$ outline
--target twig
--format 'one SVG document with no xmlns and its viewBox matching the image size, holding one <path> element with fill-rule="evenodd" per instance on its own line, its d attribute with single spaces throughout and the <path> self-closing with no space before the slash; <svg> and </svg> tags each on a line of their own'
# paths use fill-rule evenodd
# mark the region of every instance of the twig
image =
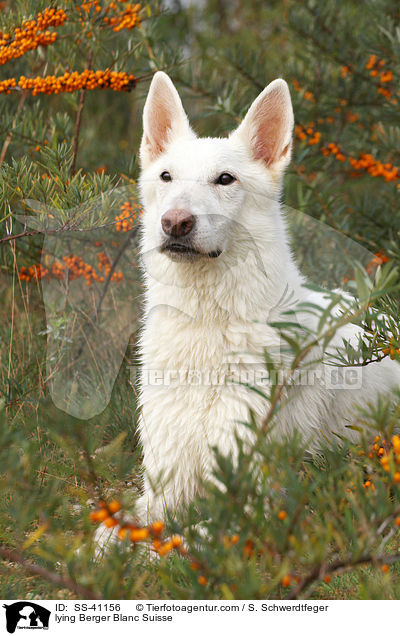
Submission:
<svg viewBox="0 0 400 636">
<path fill-rule="evenodd" d="M 86 92 L 86 88 L 83 88 L 80 93 L 79 103 L 77 113 L 75 124 L 75 128 L 73 142 L 73 154 L 70 172 L 71 176 L 75 174 L 76 168 L 76 164 L 79 142 L 79 138 L 81 123 L 82 113 L 84 105 Z M 87 68 L 90 67 L 93 55 L 92 51 L 90 51 L 87 61 Z"/>
<path fill-rule="evenodd" d="M 74 363 L 79 358 L 83 350 L 85 342 L 95 323 L 99 318 L 103 301 L 105 297 L 114 272 L 119 261 L 127 248 L 137 233 L 139 227 L 136 227 L 131 230 L 119 249 L 116 255 L 109 272 L 96 307 L 95 311 L 89 324 L 85 336 L 85 340 L 81 344 L 74 359 Z"/>
<path fill-rule="evenodd" d="M 0 166 L 3 164 L 7 151 L 12 139 L 13 133 L 13 129 L 15 126 L 22 109 L 27 97 L 28 93 L 27 91 L 22 91 L 15 116 L 13 120 L 12 127 L 11 131 L 8 134 L 4 142 L 0 155 Z"/>
<path fill-rule="evenodd" d="M 64 232 L 69 232 L 74 231 L 84 233 L 98 230 L 110 227 L 115 225 L 115 220 L 108 222 L 101 225 L 85 228 L 74 227 L 73 225 L 67 224 L 53 230 L 51 229 L 24 231 L 18 234 L 13 235 L 9 235 L 5 237 L 0 238 L 0 244 L 20 238 L 41 234 L 46 235 L 52 235 Z M 67 222 L 70 223 L 70 220 Z"/>
<path fill-rule="evenodd" d="M 334 325 L 327 329 L 326 333 L 322 333 L 314 339 L 302 350 L 298 354 L 295 358 L 290 369 L 284 378 L 281 384 L 277 385 L 275 394 L 272 399 L 267 413 L 263 419 L 259 431 L 259 437 L 262 437 L 267 431 L 269 424 L 275 413 L 276 408 L 280 402 L 284 392 L 294 374 L 308 354 L 317 346 L 319 346 L 322 339 L 329 341 L 341 327 L 355 320 L 365 312 L 369 305 L 369 301 L 357 310 L 347 315 L 343 314 L 340 320 Z"/>
<path fill-rule="evenodd" d="M 19 553 L 4 546 L 0 545 L 0 555 L 7 561 L 20 564 L 27 572 L 40 577 L 61 588 L 65 588 L 70 590 L 79 598 L 98 600 L 102 598 L 88 587 L 80 585 L 70 578 L 65 578 L 55 572 L 50 571 L 41 566 L 30 562 L 22 557 Z"/>
<path fill-rule="evenodd" d="M 328 565 L 322 564 L 317 565 L 296 587 L 287 598 L 289 600 L 296 600 L 303 591 L 311 585 L 314 584 L 324 576 L 328 574 L 342 572 L 357 566 L 372 564 L 389 565 L 400 561 L 400 554 L 396 553 L 382 557 L 378 557 L 369 553 L 362 555 L 356 559 L 340 559 Z"/>
<path fill-rule="evenodd" d="M 76 163 L 79 141 L 79 136 L 81 121 L 82 112 L 84 104 L 85 99 L 86 89 L 82 89 L 80 93 L 79 105 L 78 108 L 75 125 L 75 129 L 73 141 L 73 155 L 70 172 L 71 172 L 71 175 L 74 175 L 76 170 Z"/>
</svg>

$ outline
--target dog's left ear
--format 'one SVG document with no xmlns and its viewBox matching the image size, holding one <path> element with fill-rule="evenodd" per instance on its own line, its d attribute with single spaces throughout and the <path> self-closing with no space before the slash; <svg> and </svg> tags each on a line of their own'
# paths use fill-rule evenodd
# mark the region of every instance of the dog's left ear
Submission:
<svg viewBox="0 0 400 636">
<path fill-rule="evenodd" d="M 264 162 L 267 167 L 285 168 L 290 161 L 294 120 L 292 105 L 288 85 L 283 79 L 276 79 L 265 88 L 252 104 L 244 119 L 230 138 L 239 139 L 241 143 L 249 145 L 253 157 Z"/>
</svg>

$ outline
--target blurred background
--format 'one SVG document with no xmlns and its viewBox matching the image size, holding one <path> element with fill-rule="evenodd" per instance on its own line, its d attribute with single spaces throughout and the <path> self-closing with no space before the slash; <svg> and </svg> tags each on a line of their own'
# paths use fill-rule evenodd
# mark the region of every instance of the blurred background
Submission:
<svg viewBox="0 0 400 636">
<path fill-rule="evenodd" d="M 354 463 L 352 476 L 343 455 L 326 461 L 337 471 L 324 482 L 320 522 L 306 516 L 304 527 L 296 524 L 301 516 L 296 507 L 297 470 L 303 470 L 311 498 L 318 476 L 302 465 L 303 451 L 274 448 L 291 469 L 273 477 L 292 494 L 293 509 L 269 528 L 271 553 L 265 550 L 263 568 L 254 559 L 260 507 L 246 531 L 238 529 L 238 498 L 222 502 L 214 492 L 215 525 L 207 575 L 177 559 L 173 569 L 151 563 L 144 567 L 136 553 L 127 561 L 113 551 L 107 566 L 93 566 L 89 549 L 78 558 L 75 552 L 94 532 L 87 511 L 105 497 L 120 501 L 131 510 L 140 482 L 140 450 L 136 440 L 134 367 L 141 302 L 136 302 L 132 323 L 121 321 L 118 344 L 122 361 L 108 407 L 86 422 L 58 410 L 50 398 L 45 347 L 71 337 L 71 315 L 65 316 L 50 293 L 46 308 L 41 285 L 67 280 L 83 283 L 78 294 L 100 298 L 107 276 L 113 302 L 118 303 L 118 285 L 128 281 L 138 299 L 142 283 L 136 272 L 137 229 L 141 212 L 136 193 L 142 107 L 153 73 L 164 69 L 175 82 L 195 131 L 202 136 L 226 135 L 238 125 L 255 96 L 272 80 L 282 76 L 289 84 L 295 113 L 294 156 L 284 180 L 283 201 L 288 207 L 324 223 L 310 225 L 300 214 L 288 215 L 303 272 L 312 277 L 318 270 L 318 284 L 347 284 L 353 271 L 332 255 L 331 231 L 369 251 L 353 252 L 370 276 L 387 263 L 394 268 L 400 264 L 400 24 L 400 5 L 394 0 L 275 0 L 130 3 L 124 0 L 95 0 L 59 1 L 7 0 L 0 3 L 0 409 L 1 416 L 0 545 L 5 562 L 0 565 L 2 598 L 62 594 L 77 595 L 76 581 L 85 582 L 87 593 L 109 598 L 166 595 L 184 597 L 283 597 L 300 573 L 330 559 L 332 553 L 355 541 L 354 560 L 376 541 L 376 525 L 368 525 L 378 501 L 368 500 L 365 485 L 371 467 Z M 377 579 L 368 569 L 368 585 L 353 573 L 334 585 L 323 579 L 315 594 L 320 597 L 397 597 L 399 586 L 397 569 L 391 579 L 385 569 Z M 97 233 L 91 237 L 95 260 L 88 262 L 86 245 L 69 244 L 65 253 L 45 245 L 49 219 L 61 230 L 76 209 L 87 209 Z M 351 510 L 353 527 L 364 527 L 365 535 L 338 519 L 335 512 L 354 479 L 359 497 Z M 396 324 L 391 333 L 382 331 L 373 339 L 374 356 L 398 355 Z M 380 505 L 388 507 L 381 513 L 397 518 L 391 485 L 382 482 Z M 392 432 L 399 421 L 381 406 L 367 414 Z M 132 232 L 132 259 L 110 272 L 115 256 Z M 45 570 L 65 572 L 57 587 L 29 569 L 32 559 Z M 127 195 L 102 210 L 103 196 L 117 187 Z M 230 467 L 221 463 L 224 479 L 233 479 Z M 395 324 L 400 306 L 393 299 L 391 306 Z M 331 535 L 325 533 L 324 522 L 331 513 Z M 314 544 L 306 531 L 307 524 L 315 526 Z M 241 536 L 232 543 L 223 537 Z M 100 233 L 111 222 L 111 230 Z"/>
</svg>

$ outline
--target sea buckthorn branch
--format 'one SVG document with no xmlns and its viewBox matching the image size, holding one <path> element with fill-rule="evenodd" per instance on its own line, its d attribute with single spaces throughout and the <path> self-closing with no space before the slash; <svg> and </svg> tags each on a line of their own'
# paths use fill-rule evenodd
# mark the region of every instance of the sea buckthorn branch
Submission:
<svg viewBox="0 0 400 636">
<path fill-rule="evenodd" d="M 281 578 L 280 583 L 283 588 L 289 588 L 296 582 L 296 587 L 288 598 L 298 598 L 303 591 L 311 585 L 316 584 L 321 580 L 328 584 L 331 579 L 331 574 L 348 570 L 360 565 L 372 563 L 376 566 L 381 566 L 382 572 L 386 573 L 392 563 L 399 561 L 400 557 L 399 553 L 382 554 L 384 546 L 400 527 L 400 506 L 397 506 L 390 514 L 382 518 L 374 520 L 375 531 L 373 537 L 382 536 L 377 554 L 372 554 L 369 549 L 364 551 L 361 557 L 354 558 L 350 555 L 344 558 L 334 555 L 331 563 L 322 562 L 314 566 L 310 572 L 304 576 L 294 572 L 288 572 Z M 367 456 L 381 458 L 383 453 L 388 451 L 389 447 L 395 448 L 400 464 L 400 436 L 394 435 L 391 444 L 378 436 L 374 438 L 373 451 Z M 288 514 L 285 509 L 281 509 L 276 514 L 277 519 L 286 525 L 286 532 L 289 537 L 298 521 L 299 511 L 305 502 L 301 506 L 297 507 L 291 519 L 288 519 Z M 280 550 L 273 549 L 273 559 L 282 562 L 282 557 L 286 555 L 288 545 L 285 541 Z M 242 555 L 249 558 L 255 554 L 254 545 L 251 540 L 247 540 Z M 234 543 L 228 536 L 223 537 L 224 546 L 228 549 Z M 260 557 L 265 549 L 271 553 L 271 545 L 264 543 L 262 548 L 258 551 Z M 364 526 L 356 533 L 360 537 L 364 534 Z M 393 528 L 383 536 L 388 526 Z M 239 541 L 240 535 L 236 535 L 235 543 Z"/>
<path fill-rule="evenodd" d="M 96 510 L 92 511 L 89 516 L 92 522 L 97 523 L 102 523 L 109 529 L 116 528 L 118 538 L 122 540 L 129 538 L 131 543 L 135 544 L 139 542 L 151 542 L 152 549 L 160 556 L 165 556 L 174 550 L 182 555 L 186 555 L 186 550 L 183 544 L 182 538 L 178 535 L 174 535 L 168 539 L 162 536 L 165 527 L 163 521 L 156 521 L 148 526 L 141 526 L 134 522 L 126 520 L 121 512 L 121 504 L 116 499 L 107 504 L 105 501 L 100 501 Z"/>
<path fill-rule="evenodd" d="M 310 589 L 319 582 L 325 579 L 325 582 L 329 582 L 332 573 L 338 574 L 360 566 L 372 564 L 376 566 L 381 566 L 383 573 L 388 571 L 385 566 L 391 565 L 400 561 L 400 554 L 396 553 L 388 554 L 384 556 L 378 556 L 370 553 L 366 553 L 355 559 L 350 556 L 346 559 L 337 559 L 330 564 L 322 563 L 315 566 L 308 575 L 299 581 L 297 585 L 287 598 L 289 600 L 297 600 L 306 589 L 309 595 Z M 329 580 L 326 580 L 328 576 Z"/>
<path fill-rule="evenodd" d="M 377 458 L 384 472 L 389 473 L 396 484 L 400 483 L 400 435 L 394 435 L 390 442 L 380 438 L 380 436 L 375 436 L 374 443 L 368 455 L 369 459 Z M 400 354 L 400 349 L 396 349 L 396 353 Z"/>
<path fill-rule="evenodd" d="M 137 219 L 137 215 L 143 215 L 143 208 L 138 204 L 133 204 L 129 201 L 125 201 L 120 206 L 121 214 L 116 216 L 113 224 L 116 231 L 128 232 L 134 230 L 124 242 L 112 263 L 104 251 L 97 253 L 98 263 L 97 268 L 100 274 L 80 257 L 72 254 L 63 257 L 62 261 L 55 260 L 50 267 L 39 264 L 35 264 L 28 267 L 22 266 L 19 273 L 19 279 L 28 282 L 34 279 L 39 281 L 44 277 L 62 279 L 68 271 L 69 281 L 81 277 L 86 279 L 89 287 L 93 282 L 105 283 L 108 287 L 108 282 L 119 282 L 124 279 L 122 272 L 114 271 L 123 253 L 137 232 L 137 227 L 134 228 L 133 221 Z M 12 240 L 26 236 L 41 234 L 40 230 L 34 230 L 30 232 L 23 232 L 17 235 L 6 237 L 0 241 Z M 100 303 L 96 310 L 96 314 L 100 311 L 103 297 L 102 295 Z M 63 228 L 65 232 L 71 228 Z M 96 246 L 101 246 L 100 242 Z"/>
<path fill-rule="evenodd" d="M 372 154 L 368 153 L 360 153 L 359 158 L 354 157 L 344 152 L 337 143 L 332 142 L 322 147 L 321 151 L 324 156 L 328 157 L 332 156 L 342 163 L 349 162 L 354 169 L 352 176 L 356 177 L 360 176 L 363 171 L 374 177 L 380 177 L 384 178 L 386 182 L 394 182 L 400 180 L 400 169 L 389 162 L 384 163 L 374 158 Z M 321 140 L 321 133 L 316 130 L 315 122 L 311 122 L 306 125 L 300 124 L 295 127 L 295 135 L 300 141 L 304 141 L 311 146 L 318 144 Z M 356 122 L 358 118 L 357 114 L 348 111 L 345 116 L 350 123 Z M 332 122 L 332 118 L 326 118 L 326 121 Z M 323 123 L 324 119 L 320 119 L 318 123 Z"/>
<path fill-rule="evenodd" d="M 283 397 L 286 388 L 304 360 L 315 347 L 320 346 L 321 342 L 329 342 L 338 330 L 345 325 L 356 321 L 363 316 L 370 306 L 372 300 L 368 299 L 361 303 L 357 309 L 344 312 L 336 322 L 325 331 L 319 335 L 317 334 L 306 346 L 299 350 L 294 358 L 290 368 L 283 378 L 282 382 L 276 385 L 273 395 L 271 397 L 268 410 L 257 432 L 258 440 L 262 439 L 268 431 L 268 426 L 274 417 Z"/>
<path fill-rule="evenodd" d="M 105 283 L 105 276 L 114 282 L 119 282 L 124 279 L 122 272 L 111 272 L 112 265 L 108 257 L 105 252 L 101 252 L 97 255 L 98 259 L 98 269 L 101 273 L 97 273 L 94 267 L 85 262 L 81 257 L 71 254 L 63 257 L 62 261 L 55 260 L 51 266 L 47 267 L 41 264 L 36 264 L 29 267 L 21 267 L 19 274 L 19 279 L 28 282 L 32 280 L 40 280 L 44 278 L 54 278 L 60 280 L 68 273 L 69 280 L 74 280 L 82 277 L 87 281 L 87 285 L 91 286 L 93 282 Z"/>
<path fill-rule="evenodd" d="M 86 340 L 88 336 L 94 328 L 100 316 L 102 308 L 102 305 L 115 272 L 118 263 L 131 242 L 135 237 L 138 231 L 138 225 L 129 231 L 126 238 L 121 245 L 115 257 L 113 262 L 107 271 L 107 277 L 95 310 L 89 322 L 80 346 L 77 351 L 74 362 L 80 357 L 83 351 Z"/>
<path fill-rule="evenodd" d="M 57 40 L 58 34 L 55 30 L 50 32 L 48 28 L 64 26 L 69 17 L 64 9 L 46 8 L 43 12 L 39 12 L 33 19 L 22 22 L 21 26 L 15 28 L 12 36 L 8 33 L 0 33 L 0 66 L 12 60 L 23 56 L 26 52 L 36 49 L 40 46 L 49 46 Z M 103 18 L 102 26 L 110 26 L 114 32 L 119 32 L 124 29 L 130 30 L 141 25 L 140 12 L 142 8 L 140 4 L 132 4 L 120 1 L 111 3 L 103 10 L 97 0 L 93 0 L 76 7 L 76 9 L 81 16 L 80 20 L 83 25 L 87 19 L 87 16 L 91 10 L 96 14 L 102 12 Z M 118 12 L 118 4 L 126 4 Z M 117 12 L 110 17 L 106 14 Z"/>
<path fill-rule="evenodd" d="M 14 78 L 0 81 L 0 93 L 8 94 L 13 90 L 24 90 L 31 91 L 33 96 L 41 94 L 58 94 L 64 92 L 70 93 L 80 90 L 110 89 L 116 91 L 131 91 L 135 86 L 137 81 L 134 75 L 126 72 L 111 71 L 110 69 L 102 70 L 96 70 L 87 69 L 82 72 L 75 71 L 71 72 L 67 71 L 61 76 L 51 75 L 43 77 L 28 78 L 22 75 L 18 81 Z"/>
<path fill-rule="evenodd" d="M 3 237 L 0 237 L 0 244 L 26 237 L 40 235 L 52 235 L 64 232 L 69 232 L 72 230 L 77 229 L 74 224 L 70 225 L 70 220 L 67 222 L 69 223 L 55 229 L 37 230 L 34 229 L 30 230 L 25 229 L 21 232 L 17 234 L 9 234 Z M 116 221 L 114 220 L 109 222 L 108 222 L 92 227 L 85 228 L 79 231 L 85 232 L 96 231 L 107 228 L 111 228 L 116 226 Z M 51 179 L 50 175 L 48 178 Z M 43 177 L 46 175 L 42 175 Z"/>
<path fill-rule="evenodd" d="M 307 141 L 308 145 L 312 146 L 319 143 L 321 138 L 321 133 L 315 130 L 315 122 L 310 122 L 306 127 L 301 124 L 297 125 L 295 129 L 295 133 L 297 138 L 302 141 Z"/>
<path fill-rule="evenodd" d="M 381 536 L 388 526 L 393 526 L 393 529 L 383 537 L 379 547 L 378 554 L 366 551 L 360 556 L 354 559 L 350 554 L 348 558 L 341 558 L 337 556 L 328 564 L 323 562 L 316 565 L 307 576 L 303 578 L 297 577 L 297 581 L 298 585 L 288 597 L 288 599 L 297 599 L 301 593 L 308 589 L 308 593 L 310 592 L 309 588 L 321 581 L 329 582 L 333 573 L 337 574 L 359 566 L 371 564 L 376 566 L 380 566 L 384 574 L 389 571 L 389 565 L 396 563 L 400 560 L 400 555 L 398 552 L 389 554 L 382 554 L 383 549 L 389 538 L 391 538 L 396 530 L 400 530 L 400 506 L 398 506 L 388 515 L 373 522 L 376 528 L 375 536 Z M 390 444 L 376 435 L 374 442 L 373 448 L 378 458 L 383 458 L 379 449 L 384 449 L 385 454 Z M 397 448 L 396 452 L 400 462 L 400 437 L 395 435 L 392 439 L 393 448 Z M 356 535 L 359 536 L 365 531 L 361 528 Z M 289 575 L 290 583 L 286 587 L 290 585 L 294 577 Z M 399 480 L 395 483 L 400 483 L 400 477 Z"/>
<path fill-rule="evenodd" d="M 120 206 L 121 214 L 115 217 L 116 224 L 115 227 L 116 231 L 121 232 L 126 232 L 131 230 L 134 226 L 133 221 L 137 219 L 138 214 L 141 216 L 143 213 L 143 208 L 138 204 L 131 205 L 133 204 L 129 201 L 126 201 Z"/>
<path fill-rule="evenodd" d="M 61 589 L 67 589 L 74 593 L 79 598 L 84 598 L 96 600 L 101 600 L 102 597 L 94 592 L 91 588 L 78 583 L 71 578 L 67 578 L 60 575 L 26 559 L 20 554 L 18 552 L 0 544 L 0 556 L 4 558 L 6 561 L 20 565 L 25 571 L 35 576 L 39 576 L 43 579 L 48 581 Z"/>
<path fill-rule="evenodd" d="M 35 49 L 41 46 L 47 46 L 55 42 L 58 35 L 56 31 L 48 31 L 49 27 L 56 27 L 64 25 L 67 18 L 66 12 L 62 9 L 58 9 L 51 8 L 37 14 L 34 19 L 24 21 L 21 26 L 16 28 L 12 37 L 7 33 L 0 33 L 0 66 L 14 59 L 16 59 L 24 55 L 27 51 Z"/>
<path fill-rule="evenodd" d="M 391 100 L 393 103 L 397 103 L 397 99 L 393 97 L 393 90 L 391 84 L 393 80 L 393 72 L 388 69 L 384 70 L 383 68 L 386 64 L 385 59 L 378 59 L 377 55 L 371 54 L 365 68 L 370 71 L 370 76 L 378 79 L 377 92 L 383 95 L 387 100 Z"/>
<path fill-rule="evenodd" d="M 139 12 L 141 9 L 141 4 L 132 4 L 128 3 L 122 12 L 112 17 L 105 17 L 104 20 L 105 24 L 111 25 L 113 32 L 119 32 L 124 29 L 132 30 L 135 27 L 140 25 L 141 20 L 139 16 Z M 108 10 L 112 8 L 114 9 L 118 8 L 116 2 L 113 2 L 109 5 Z"/>
<path fill-rule="evenodd" d="M 81 24 L 85 24 L 89 13 L 98 18 L 101 26 L 110 26 L 114 32 L 119 32 L 124 29 L 130 30 L 141 25 L 142 18 L 140 14 L 142 8 L 140 4 L 132 4 L 127 2 L 127 0 L 118 0 L 112 2 L 103 9 L 98 0 L 87 0 L 75 8 L 80 17 Z"/>
<path fill-rule="evenodd" d="M 366 269 L 367 273 L 370 274 L 378 267 L 384 264 L 385 263 L 389 262 L 389 258 L 382 252 L 376 252 L 370 262 L 367 264 Z"/>
<path fill-rule="evenodd" d="M 386 182 L 394 182 L 400 180 L 400 175 L 399 168 L 388 162 L 384 163 L 376 159 L 369 153 L 361 153 L 358 159 L 350 155 L 346 155 L 344 151 L 336 143 L 332 142 L 321 149 L 322 154 L 327 157 L 332 156 L 339 161 L 343 163 L 348 160 L 354 170 L 352 174 L 353 177 L 359 177 L 363 171 L 374 177 L 380 177 L 384 178 Z M 399 187 L 400 183 L 396 186 Z"/>
<path fill-rule="evenodd" d="M 202 586 L 207 585 L 208 580 L 206 576 L 210 571 L 207 565 L 192 556 L 186 548 L 180 535 L 175 534 L 169 537 L 163 536 L 165 525 L 162 521 L 158 520 L 147 526 L 142 526 L 124 517 L 121 504 L 115 499 L 108 504 L 103 500 L 98 502 L 97 509 L 89 513 L 89 517 L 93 523 L 103 523 L 107 529 L 115 529 L 118 538 L 123 541 L 128 539 L 134 545 L 140 542 L 146 542 L 157 555 L 164 557 L 175 552 L 190 562 L 190 569 L 198 573 L 197 582 Z M 223 543 L 226 548 L 236 545 L 240 539 L 239 533 L 230 536 L 223 536 Z M 243 549 L 243 556 L 249 558 L 254 553 L 254 547 L 252 541 L 248 540 Z"/>
</svg>

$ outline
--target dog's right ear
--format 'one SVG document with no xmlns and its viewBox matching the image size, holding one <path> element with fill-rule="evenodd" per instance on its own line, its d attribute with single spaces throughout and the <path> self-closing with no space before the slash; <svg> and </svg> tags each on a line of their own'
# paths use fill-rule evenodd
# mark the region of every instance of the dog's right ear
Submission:
<svg viewBox="0 0 400 636">
<path fill-rule="evenodd" d="M 186 135 L 195 136 L 190 128 L 189 123 L 177 91 L 168 75 L 160 71 L 154 75 L 143 111 L 143 135 L 140 150 L 140 159 L 144 168 L 161 154 L 175 137 Z"/>
</svg>

